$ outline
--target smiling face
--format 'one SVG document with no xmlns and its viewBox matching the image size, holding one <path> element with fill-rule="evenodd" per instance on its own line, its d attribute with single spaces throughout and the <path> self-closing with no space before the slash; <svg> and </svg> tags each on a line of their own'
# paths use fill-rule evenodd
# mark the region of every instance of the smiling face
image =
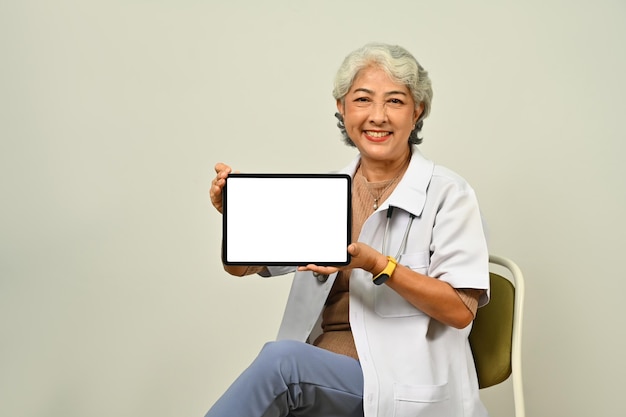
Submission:
<svg viewBox="0 0 626 417">
<path fill-rule="evenodd" d="M 359 71 L 350 89 L 343 99 L 337 101 L 337 108 L 343 116 L 345 128 L 348 135 L 360 151 L 363 162 L 371 162 L 379 164 L 392 164 L 406 161 L 409 151 L 408 138 L 415 124 L 423 110 L 423 104 L 417 107 L 409 89 L 406 85 L 396 83 L 380 67 L 370 66 Z"/>
</svg>

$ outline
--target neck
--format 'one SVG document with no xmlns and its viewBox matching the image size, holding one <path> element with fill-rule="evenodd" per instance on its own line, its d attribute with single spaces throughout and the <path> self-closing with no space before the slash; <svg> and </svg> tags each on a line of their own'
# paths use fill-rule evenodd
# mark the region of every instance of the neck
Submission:
<svg viewBox="0 0 626 417">
<path fill-rule="evenodd" d="M 411 154 L 410 149 L 405 156 L 392 161 L 382 161 L 370 160 L 363 158 L 361 160 L 361 174 L 370 182 L 381 182 L 395 179 L 402 174 L 408 165 L 410 160 Z"/>
</svg>

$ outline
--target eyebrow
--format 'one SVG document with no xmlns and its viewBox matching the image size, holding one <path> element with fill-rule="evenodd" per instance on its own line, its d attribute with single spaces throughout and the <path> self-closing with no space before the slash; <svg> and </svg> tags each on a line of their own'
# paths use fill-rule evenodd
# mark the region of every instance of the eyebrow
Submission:
<svg viewBox="0 0 626 417">
<path fill-rule="evenodd" d="M 393 90 L 385 93 L 385 96 L 388 96 L 398 94 L 406 96 L 408 94 L 404 93 L 406 92 Z M 355 94 L 357 92 L 364 92 L 368 94 L 374 94 L 374 92 L 373 91 L 366 88 L 358 88 L 354 90 Z"/>
</svg>

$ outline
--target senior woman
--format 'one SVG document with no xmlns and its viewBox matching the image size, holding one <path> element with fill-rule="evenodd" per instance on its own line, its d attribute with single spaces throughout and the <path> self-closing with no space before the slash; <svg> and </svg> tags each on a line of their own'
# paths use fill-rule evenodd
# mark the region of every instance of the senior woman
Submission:
<svg viewBox="0 0 626 417">
<path fill-rule="evenodd" d="M 477 308 L 488 301 L 488 252 L 475 193 L 465 180 L 451 171 L 426 159 L 415 146 L 421 142 L 419 135 L 431 105 L 432 91 L 429 76 L 408 51 L 396 45 L 369 44 L 348 54 L 337 72 L 333 94 L 336 100 L 338 124 L 346 143 L 357 148 L 358 156 L 342 171 L 352 176 L 353 243 L 348 248 L 352 260 L 347 267 L 308 265 L 297 268 L 277 341 L 266 344 L 257 357 L 207 413 L 206 417 L 333 416 L 397 417 L 436 416 L 483 416 L 488 414 L 479 399 L 477 379 L 468 337 Z M 224 266 L 230 274 L 273 276 L 293 272 L 293 267 L 231 266 Z M 218 162 L 210 191 L 212 204 L 221 212 L 222 189 L 232 168 Z"/>
</svg>

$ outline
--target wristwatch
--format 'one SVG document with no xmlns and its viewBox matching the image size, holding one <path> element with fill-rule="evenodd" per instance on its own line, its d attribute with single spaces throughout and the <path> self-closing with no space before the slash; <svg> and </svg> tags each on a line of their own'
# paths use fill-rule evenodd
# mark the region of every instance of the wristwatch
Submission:
<svg viewBox="0 0 626 417">
<path fill-rule="evenodd" d="M 376 285 L 380 285 L 386 282 L 393 273 L 397 265 L 397 260 L 391 256 L 387 256 L 388 262 L 385 268 L 378 274 L 373 278 L 373 283 Z"/>
</svg>

